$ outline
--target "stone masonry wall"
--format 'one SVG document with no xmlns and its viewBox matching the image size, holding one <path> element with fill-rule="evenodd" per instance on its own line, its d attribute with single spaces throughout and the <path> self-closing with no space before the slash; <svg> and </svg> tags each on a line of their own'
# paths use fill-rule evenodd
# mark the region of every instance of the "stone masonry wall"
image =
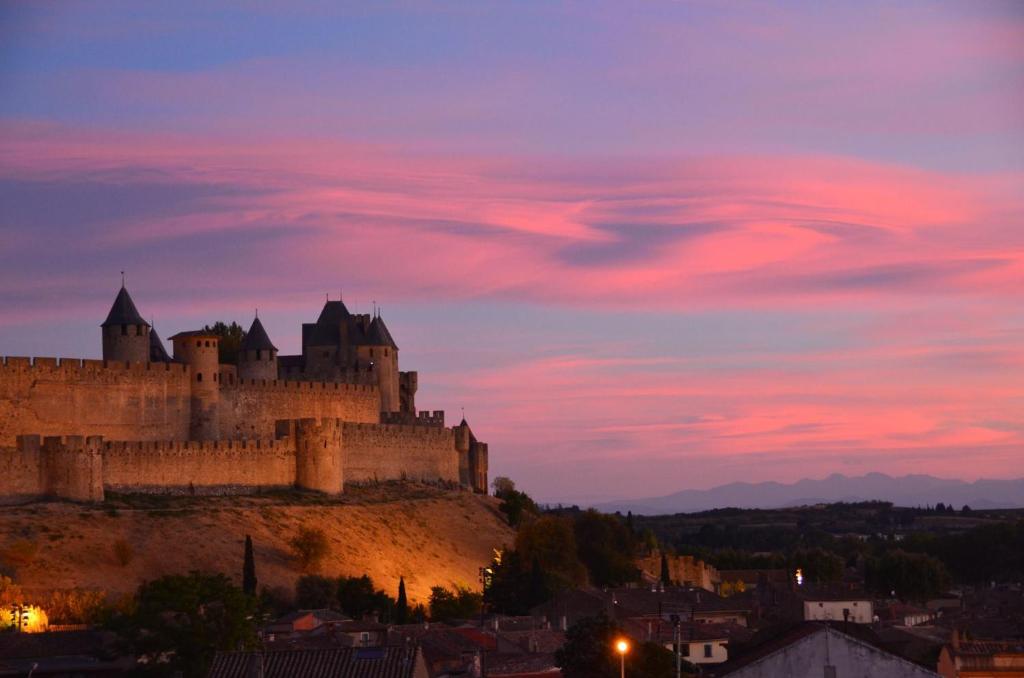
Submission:
<svg viewBox="0 0 1024 678">
<path fill-rule="evenodd" d="M 103 483 L 106 489 L 120 492 L 183 493 L 194 491 L 198 494 L 241 492 L 261 488 L 293 486 L 296 471 L 294 440 L 269 440 L 194 442 L 107 442 L 103 444 Z"/>
<path fill-rule="evenodd" d="M 188 437 L 190 413 L 190 383 L 188 370 L 181 364 L 105 362 L 93 360 L 6 357 L 0 363 L 0 446 L 13 447 L 20 434 L 57 435 L 99 435 L 114 439 L 153 440 L 182 440 Z"/>
<path fill-rule="evenodd" d="M 220 396 L 220 439 L 263 438 L 270 439 L 275 436 L 275 424 L 276 420 L 312 418 L 316 419 L 335 418 L 354 422 L 377 423 L 380 416 L 380 399 L 378 389 L 374 386 L 326 382 L 237 380 L 222 385 Z"/>
<path fill-rule="evenodd" d="M 42 461 L 40 445 L 36 444 L 32 446 L 24 446 L 20 445 L 0 447 L 0 496 L 0 504 L 22 502 L 43 494 Z"/>
<path fill-rule="evenodd" d="M 459 482 L 458 458 L 452 429 L 426 426 L 356 424 L 346 422 L 343 426 L 342 436 L 346 482 L 360 483 L 376 480 L 441 480 Z"/>
</svg>

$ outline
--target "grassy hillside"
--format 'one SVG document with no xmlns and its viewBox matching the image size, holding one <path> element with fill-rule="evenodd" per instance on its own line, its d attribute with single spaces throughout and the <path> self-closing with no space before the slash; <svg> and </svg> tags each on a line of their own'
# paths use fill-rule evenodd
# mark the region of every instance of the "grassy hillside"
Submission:
<svg viewBox="0 0 1024 678">
<path fill-rule="evenodd" d="M 255 497 L 169 498 L 151 497 L 114 497 L 101 507 L 47 502 L 0 510 L 0 554 L 34 544 L 38 551 L 15 569 L 19 583 L 30 589 L 81 587 L 100 588 L 116 594 L 133 590 L 143 580 L 194 569 L 225 572 L 240 582 L 245 534 L 253 535 L 259 586 L 292 588 L 299 573 L 286 543 L 302 525 L 318 527 L 327 534 L 331 551 L 319 573 L 327 575 L 370 575 L 377 586 L 395 595 L 400 575 L 405 577 L 409 598 L 425 602 L 431 586 L 460 583 L 478 588 L 478 568 L 490 561 L 494 549 L 512 541 L 513 534 L 497 510 L 497 501 L 490 497 L 413 485 L 391 485 L 374 488 L 356 488 L 337 500 L 294 493 Z M 135 557 L 125 566 L 119 565 L 113 544 L 122 538 L 130 544 Z"/>
</svg>

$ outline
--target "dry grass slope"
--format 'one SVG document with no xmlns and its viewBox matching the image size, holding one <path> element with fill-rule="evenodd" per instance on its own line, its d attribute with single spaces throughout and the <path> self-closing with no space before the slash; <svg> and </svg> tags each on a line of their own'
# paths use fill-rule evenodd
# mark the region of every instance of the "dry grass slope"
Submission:
<svg viewBox="0 0 1024 678">
<path fill-rule="evenodd" d="M 490 497 L 418 486 L 397 484 L 375 488 L 356 488 L 337 501 L 292 493 L 260 497 L 189 498 L 123 497 L 95 507 L 62 503 L 41 503 L 0 510 L 0 554 L 16 543 L 32 542 L 39 546 L 33 559 L 17 568 L 17 579 L 28 589 L 81 587 L 106 589 L 112 593 L 132 592 L 145 579 L 192 570 L 222 571 L 240 581 L 245 534 L 253 535 L 259 585 L 292 589 L 299 573 L 286 543 L 302 525 L 317 527 L 326 533 L 331 550 L 320 571 L 326 575 L 370 575 L 378 586 L 395 596 L 400 575 L 405 577 L 410 599 L 425 602 L 431 585 L 459 583 L 478 588 L 478 568 L 490 560 L 493 549 L 512 542 L 513 535 L 497 509 L 497 501 Z M 125 539 L 134 554 L 128 563 L 118 557 L 114 545 Z"/>
</svg>

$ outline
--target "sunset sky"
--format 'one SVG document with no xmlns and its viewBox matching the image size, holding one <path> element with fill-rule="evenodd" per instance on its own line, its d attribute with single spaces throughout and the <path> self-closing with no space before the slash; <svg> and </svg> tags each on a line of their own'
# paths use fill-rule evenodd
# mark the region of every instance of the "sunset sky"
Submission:
<svg viewBox="0 0 1024 678">
<path fill-rule="evenodd" d="M 491 444 L 491 475 L 508 475 L 541 500 L 568 502 L 655 495 L 739 480 L 794 480 L 840 472 L 924 473 L 963 478 L 1024 476 L 1024 4 L 1017 2 L 784 3 L 720 2 L 176 3 L 3 3 L 0 14 L 0 354 L 99 357 L 101 323 L 127 270 L 129 291 L 163 337 L 221 319 L 249 324 L 255 308 L 282 353 L 300 351 L 300 323 L 314 320 L 327 294 L 364 313 L 376 300 L 400 348 L 401 366 L 420 371 L 419 407 L 465 413 L 478 436 Z"/>
</svg>

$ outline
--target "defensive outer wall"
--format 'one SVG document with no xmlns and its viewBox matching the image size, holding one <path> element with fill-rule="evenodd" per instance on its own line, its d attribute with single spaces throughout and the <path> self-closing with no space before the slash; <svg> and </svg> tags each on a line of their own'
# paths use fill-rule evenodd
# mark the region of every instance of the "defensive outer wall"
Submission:
<svg viewBox="0 0 1024 678">
<path fill-rule="evenodd" d="M 381 423 L 380 394 L 376 385 L 323 382 L 231 379 L 219 383 L 216 440 L 189 441 L 194 404 L 192 369 L 188 364 L 7 357 L 0 363 L 0 504 L 45 497 L 102 502 L 105 491 L 184 494 L 246 493 L 274 488 L 296 487 L 333 494 L 342 492 L 345 483 L 396 480 L 440 481 L 460 484 L 476 491 L 487 491 L 487 445 L 476 441 L 465 422 L 451 428 L 443 426 L 443 412 L 419 413 L 405 423 Z"/>
</svg>

